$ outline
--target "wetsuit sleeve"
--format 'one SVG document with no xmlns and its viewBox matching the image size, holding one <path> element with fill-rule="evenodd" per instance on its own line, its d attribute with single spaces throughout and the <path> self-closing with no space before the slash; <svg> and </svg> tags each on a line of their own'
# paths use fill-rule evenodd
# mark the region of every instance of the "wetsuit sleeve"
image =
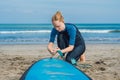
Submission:
<svg viewBox="0 0 120 80">
<path fill-rule="evenodd" d="M 54 43 L 57 32 L 54 28 L 53 28 L 50 35 L 50 39 L 49 42 L 53 42 Z"/>
<path fill-rule="evenodd" d="M 75 27 L 71 25 L 72 26 L 67 26 L 69 27 L 67 31 L 68 31 L 69 39 L 70 37 L 69 41 L 69 45 L 74 45 L 75 44 L 76 34 L 76 28 Z"/>
</svg>

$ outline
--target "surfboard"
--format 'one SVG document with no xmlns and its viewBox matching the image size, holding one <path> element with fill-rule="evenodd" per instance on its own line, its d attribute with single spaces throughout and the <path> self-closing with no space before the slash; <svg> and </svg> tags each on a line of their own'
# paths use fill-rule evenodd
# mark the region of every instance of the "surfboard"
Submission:
<svg viewBox="0 0 120 80">
<path fill-rule="evenodd" d="M 39 60 L 29 67 L 27 71 L 24 73 L 20 79 L 21 80 L 92 80 L 91 78 L 82 71 L 77 68 L 71 64 L 63 60 L 58 59 L 54 58 L 45 58 L 40 60 Z"/>
</svg>

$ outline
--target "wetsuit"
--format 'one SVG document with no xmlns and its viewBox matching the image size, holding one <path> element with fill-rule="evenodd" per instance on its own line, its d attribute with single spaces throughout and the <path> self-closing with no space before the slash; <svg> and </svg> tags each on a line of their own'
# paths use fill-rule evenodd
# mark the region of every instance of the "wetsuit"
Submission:
<svg viewBox="0 0 120 80">
<path fill-rule="evenodd" d="M 75 59 L 77 62 L 78 60 L 83 53 L 84 53 L 85 49 L 85 43 L 83 38 L 77 27 L 73 24 L 65 23 L 65 29 L 63 31 L 59 32 L 54 28 L 53 28 L 51 33 L 49 42 L 53 42 L 54 43 L 56 35 L 57 35 L 57 44 L 60 49 L 63 49 L 69 46 L 69 45 L 73 45 L 74 47 L 74 48 L 71 52 L 67 52 L 69 53 L 67 54 L 65 60 L 70 63 L 71 63 L 71 59 Z"/>
</svg>

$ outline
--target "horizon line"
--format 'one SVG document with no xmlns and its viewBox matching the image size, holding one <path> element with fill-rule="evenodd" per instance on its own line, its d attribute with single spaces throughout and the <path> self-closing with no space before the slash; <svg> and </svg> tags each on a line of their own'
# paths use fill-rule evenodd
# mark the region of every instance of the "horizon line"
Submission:
<svg viewBox="0 0 120 80">
<path fill-rule="evenodd" d="M 52 24 L 52 23 L 0 23 L 0 24 Z M 120 24 L 120 23 L 72 23 L 72 24 Z M 67 23 L 67 22 L 66 22 Z M 71 22 L 70 22 L 71 23 Z"/>
</svg>

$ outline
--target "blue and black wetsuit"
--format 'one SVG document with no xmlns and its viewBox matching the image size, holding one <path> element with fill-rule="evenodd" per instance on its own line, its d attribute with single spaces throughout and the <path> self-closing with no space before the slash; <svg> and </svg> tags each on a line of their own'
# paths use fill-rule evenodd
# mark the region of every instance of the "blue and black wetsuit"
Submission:
<svg viewBox="0 0 120 80">
<path fill-rule="evenodd" d="M 74 47 L 74 48 L 71 52 L 67 52 L 69 53 L 67 54 L 65 60 L 70 63 L 71 63 L 71 59 L 75 59 L 77 62 L 78 60 L 83 53 L 84 53 L 85 49 L 85 43 L 83 38 L 77 27 L 73 24 L 65 23 L 65 30 L 60 32 L 58 32 L 54 27 L 52 30 L 50 37 L 50 41 L 48 42 L 53 42 L 54 43 L 56 35 L 57 35 L 57 44 L 60 49 L 63 49 L 69 46 L 69 45 L 73 45 Z"/>
</svg>

